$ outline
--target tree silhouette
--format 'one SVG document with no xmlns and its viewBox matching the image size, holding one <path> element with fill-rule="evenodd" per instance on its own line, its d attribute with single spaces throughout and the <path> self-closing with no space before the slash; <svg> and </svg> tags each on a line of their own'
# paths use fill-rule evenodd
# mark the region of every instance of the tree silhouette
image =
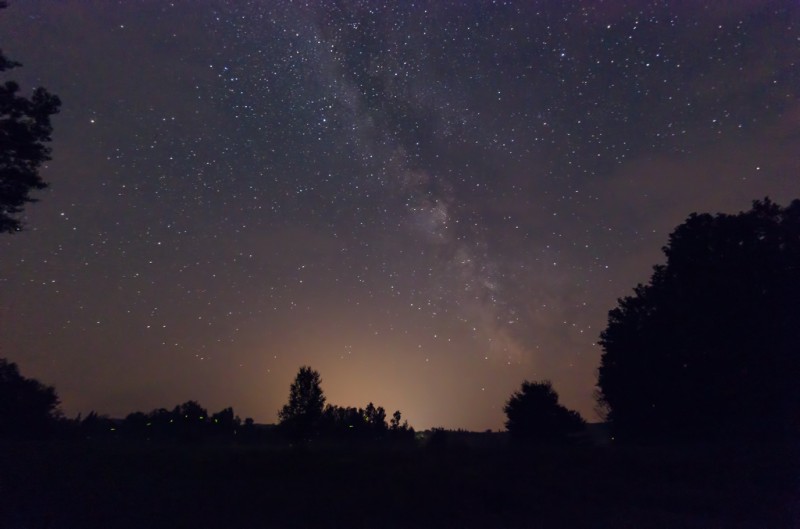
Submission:
<svg viewBox="0 0 800 529">
<path fill-rule="evenodd" d="M 323 434 L 330 437 L 352 440 L 361 439 L 368 433 L 369 426 L 366 420 L 364 410 L 360 408 L 350 407 L 344 407 L 329 404 L 325 406 L 322 416 L 321 429 Z"/>
<path fill-rule="evenodd" d="M 768 199 L 754 202 L 751 210 L 734 215 L 693 214 L 673 231 L 664 250 L 668 263 L 655 266 L 649 284 L 636 286 L 633 295 L 619 300 L 618 307 L 610 311 L 608 326 L 602 333 L 600 343 L 604 351 L 598 374 L 598 402 L 606 412 L 616 435 L 625 438 L 710 438 L 722 436 L 749 436 L 760 437 L 798 433 L 800 403 L 800 200 L 783 209 Z"/>
<path fill-rule="evenodd" d="M 316 427 L 319 420 L 322 416 L 325 399 L 321 386 L 320 374 L 307 366 L 302 366 L 290 387 L 289 401 L 279 412 L 280 425 L 294 441 L 301 442 L 307 440 L 311 435 Z"/>
<path fill-rule="evenodd" d="M 320 435 L 335 439 L 351 441 L 381 441 L 389 439 L 396 441 L 414 440 L 414 431 L 406 421 L 401 424 L 401 415 L 399 410 L 395 412 L 391 421 L 391 427 L 386 421 L 386 413 L 383 407 L 376 407 L 371 401 L 365 408 L 345 407 L 327 404 L 324 408 L 319 426 Z"/>
<path fill-rule="evenodd" d="M 12 233 L 21 230 L 21 222 L 14 216 L 22 211 L 24 204 L 36 201 L 29 196 L 30 190 L 40 190 L 48 186 L 38 173 L 42 164 L 50 159 L 50 149 L 44 144 L 51 141 L 52 128 L 49 117 L 59 112 L 60 99 L 43 88 L 38 88 L 34 90 L 30 99 L 19 95 L 20 86 L 11 80 L 0 85 L 0 233 L 5 232 Z M 18 62 L 7 59 L 0 51 L 0 73 L 22 65 Z M 0 2 L 0 10 L 8 6 L 5 2 Z"/>
<path fill-rule="evenodd" d="M 176 441 L 192 442 L 209 441 L 220 442 L 234 439 L 240 426 L 241 421 L 234 413 L 233 408 L 229 407 L 211 415 L 197 401 L 191 400 L 176 406 L 171 410 L 160 408 L 147 413 L 140 411 L 128 414 L 122 424 L 122 435 L 134 438 L 163 441 Z"/>
<path fill-rule="evenodd" d="M 585 423 L 578 413 L 568 409 L 558 403 L 558 395 L 549 381 L 531 382 L 526 380 L 522 384 L 520 390 L 512 394 L 504 408 L 507 419 L 505 425 L 512 438 L 520 440 L 547 443 L 562 442 L 566 441 L 569 435 L 583 430 Z"/>
<path fill-rule="evenodd" d="M 364 411 L 365 420 L 370 429 L 375 433 L 377 437 L 383 437 L 388 430 L 388 427 L 386 421 L 386 414 L 383 407 L 375 407 L 373 403 L 370 401 Z"/>
<path fill-rule="evenodd" d="M 211 424 L 215 433 L 230 434 L 234 432 L 239 426 L 241 422 L 239 418 L 235 415 L 232 407 L 227 407 L 211 416 Z"/>
<path fill-rule="evenodd" d="M 86 439 L 99 438 L 107 437 L 116 433 L 116 427 L 114 422 L 107 416 L 97 414 L 95 411 L 91 411 L 82 421 L 79 414 L 76 420 L 79 432 L 82 437 Z"/>
<path fill-rule="evenodd" d="M 175 429 L 178 439 L 187 442 L 196 442 L 202 439 L 207 432 L 209 417 L 207 410 L 200 405 L 197 401 L 189 400 L 176 407 L 173 412 Z"/>
<path fill-rule="evenodd" d="M 389 434 L 390 438 L 400 441 L 413 441 L 415 437 L 415 430 L 409 426 L 408 421 L 403 421 L 401 424 L 402 416 L 400 410 L 396 410 L 393 414 L 392 418 L 390 421 Z"/>
<path fill-rule="evenodd" d="M 399 429 L 401 425 L 400 422 L 402 420 L 402 416 L 400 410 L 396 410 L 393 415 L 391 420 L 390 423 L 391 424 L 390 429 L 394 431 L 395 430 Z"/>
<path fill-rule="evenodd" d="M 44 385 L 36 380 L 23 377 L 19 372 L 17 365 L 0 357 L 0 437 L 28 437 L 46 434 L 60 414 L 58 410 L 59 399 L 53 387 Z"/>
</svg>

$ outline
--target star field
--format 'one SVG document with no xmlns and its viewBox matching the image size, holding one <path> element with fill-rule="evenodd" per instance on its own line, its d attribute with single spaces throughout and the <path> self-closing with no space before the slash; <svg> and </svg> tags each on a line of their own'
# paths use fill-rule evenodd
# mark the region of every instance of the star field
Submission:
<svg viewBox="0 0 800 529">
<path fill-rule="evenodd" d="M 765 194 L 782 204 L 800 195 L 800 68 L 800 8 L 790 1 L 689 2 L 641 1 L 573 2 L 179 1 L 105 2 L 32 0 L 14 3 L 0 15 L 3 51 L 26 66 L 11 73 L 25 89 L 42 84 L 64 100 L 54 124 L 53 160 L 43 174 L 52 187 L 27 209 L 27 231 L 0 239 L 0 355 L 18 363 L 24 373 L 56 386 L 67 414 L 93 410 L 117 416 L 194 399 L 213 409 L 233 405 L 238 414 L 273 423 L 299 365 L 309 364 L 321 372 L 328 402 L 362 406 L 370 400 L 403 412 L 415 427 L 500 428 L 504 401 L 523 379 L 551 379 L 565 404 L 594 421 L 592 393 L 600 352 L 595 343 L 615 300 L 647 277 L 669 232 L 692 211 L 740 211 Z"/>
</svg>

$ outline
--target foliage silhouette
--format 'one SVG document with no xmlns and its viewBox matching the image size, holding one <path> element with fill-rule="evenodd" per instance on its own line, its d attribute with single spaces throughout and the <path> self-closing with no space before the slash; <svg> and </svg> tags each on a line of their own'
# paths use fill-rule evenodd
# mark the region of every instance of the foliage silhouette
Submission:
<svg viewBox="0 0 800 529">
<path fill-rule="evenodd" d="M 424 448 L 438 453 L 443 452 L 448 448 L 448 444 L 451 433 L 442 427 L 434 427 L 429 430 Z"/>
<path fill-rule="evenodd" d="M 302 366 L 290 387 L 289 402 L 279 411 L 280 427 L 294 442 L 303 443 L 316 433 L 319 421 L 322 416 L 325 399 L 321 386 L 321 379 L 319 373 L 306 366 Z"/>
<path fill-rule="evenodd" d="M 176 443 L 200 445 L 221 444 L 285 446 L 286 438 L 296 446 L 304 447 L 311 438 L 334 441 L 334 446 L 343 441 L 348 444 L 360 444 L 384 442 L 414 443 L 415 432 L 402 417 L 399 410 L 395 412 L 387 425 L 385 409 L 370 402 L 365 408 L 357 408 L 328 405 L 319 411 L 324 400 L 319 373 L 308 367 L 302 367 L 292 385 L 290 401 L 281 411 L 282 424 L 277 425 L 257 425 L 248 417 L 243 423 L 230 406 L 212 414 L 196 401 L 190 400 L 171 409 L 159 408 L 146 413 L 139 411 L 128 414 L 124 420 L 112 419 L 92 411 L 84 419 L 79 416 L 71 421 L 64 421 L 65 431 L 86 440 L 112 440 L 161 443 L 168 445 Z"/>
<path fill-rule="evenodd" d="M 403 420 L 400 410 L 396 410 L 393 414 L 392 418 L 390 421 L 389 432 L 390 438 L 401 441 L 414 441 L 415 437 L 415 431 L 413 427 L 410 427 L 407 420 Z"/>
<path fill-rule="evenodd" d="M 798 434 L 800 401 L 800 309 L 800 201 L 796 200 L 784 209 L 766 199 L 754 202 L 751 210 L 733 215 L 693 214 L 669 236 L 669 244 L 663 248 L 668 262 L 655 266 L 649 284 L 636 286 L 633 295 L 619 300 L 617 308 L 610 311 L 608 325 L 601 335 L 602 356 L 598 376 L 598 402 L 606 412 L 615 435 L 624 439 L 706 439 L 724 437 L 770 437 Z"/>
<path fill-rule="evenodd" d="M 46 386 L 36 380 L 23 377 L 20 373 L 16 364 L 0 357 L 0 437 L 37 437 L 49 434 L 60 415 L 58 408 L 59 400 L 54 388 L 50 386 Z"/>
<path fill-rule="evenodd" d="M 328 438 L 352 441 L 380 441 L 384 440 L 405 441 L 412 441 L 414 437 L 414 431 L 405 420 L 401 425 L 401 414 L 399 410 L 394 412 L 391 425 L 387 425 L 384 407 L 376 407 L 370 402 L 365 408 L 343 407 L 328 404 L 324 409 L 320 423 L 319 431 L 321 435 Z"/>
<path fill-rule="evenodd" d="M 577 412 L 568 409 L 558 403 L 558 395 L 549 381 L 531 382 L 526 380 L 522 384 L 520 390 L 513 393 L 503 409 L 507 417 L 505 425 L 512 439 L 540 443 L 562 443 L 567 441 L 570 434 L 580 433 L 585 428 L 585 422 Z"/>
<path fill-rule="evenodd" d="M 403 418 L 399 410 L 394 412 L 390 424 L 387 424 L 385 409 L 370 402 L 365 408 L 345 407 L 330 404 L 326 405 L 319 373 L 310 367 L 302 366 L 290 388 L 289 402 L 279 411 L 279 430 L 296 445 L 305 445 L 311 438 L 323 438 L 328 440 L 352 442 L 371 442 L 388 440 L 405 442 L 414 440 L 414 431 Z"/>
<path fill-rule="evenodd" d="M 78 424 L 78 430 L 81 436 L 86 439 L 94 439 L 92 438 L 107 436 L 116 431 L 116 425 L 111 419 L 106 416 L 99 415 L 95 411 L 91 411 L 85 418 L 81 419 L 80 414 L 75 420 Z"/>
<path fill-rule="evenodd" d="M 15 81 L 7 81 L 0 85 L 0 232 L 14 233 L 22 229 L 21 221 L 14 216 L 21 213 L 25 204 L 37 200 L 29 196 L 30 191 L 44 189 L 47 185 L 38 173 L 43 163 L 49 160 L 51 151 L 45 144 L 51 141 L 52 126 L 49 118 L 58 112 L 61 104 L 60 99 L 43 88 L 36 88 L 29 99 L 19 95 L 20 86 Z M 8 59 L 0 51 L 0 73 L 22 65 L 18 62 Z M 7 7 L 6 2 L 0 2 L 0 9 Z"/>
<path fill-rule="evenodd" d="M 81 430 L 86 437 L 114 434 L 125 438 L 152 441 L 178 441 L 186 443 L 195 443 L 209 441 L 235 440 L 242 422 L 235 416 L 232 408 L 226 408 L 215 414 L 210 414 L 198 402 L 190 400 L 169 410 L 162 408 L 156 409 L 148 413 L 140 412 L 131 413 L 119 424 L 106 418 L 92 417 L 93 413 L 81 422 Z"/>
</svg>

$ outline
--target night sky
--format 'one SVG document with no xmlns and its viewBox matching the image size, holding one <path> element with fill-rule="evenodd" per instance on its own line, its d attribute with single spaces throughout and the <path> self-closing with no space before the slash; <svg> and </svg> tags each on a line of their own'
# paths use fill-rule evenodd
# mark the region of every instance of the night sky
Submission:
<svg viewBox="0 0 800 529">
<path fill-rule="evenodd" d="M 648 278 L 670 231 L 692 212 L 738 212 L 765 195 L 783 205 L 800 196 L 800 5 L 795 1 L 453 1 L 14 0 L 0 15 L 0 48 L 25 66 L 7 73 L 28 91 L 39 84 L 62 97 L 62 113 L 54 118 L 53 160 L 42 174 L 51 185 L 27 211 L 25 232 L 0 237 L 0 356 L 18 363 L 23 374 L 56 386 L 66 415 L 93 410 L 116 417 L 195 399 L 212 411 L 228 406 L 258 422 L 275 422 L 297 368 L 307 364 L 320 371 L 328 402 L 359 407 L 372 401 L 392 411 L 399 408 L 414 427 L 502 428 L 504 402 L 524 379 L 551 379 L 563 402 L 593 421 L 595 375 L 601 351 L 595 342 L 618 298 Z"/>
</svg>

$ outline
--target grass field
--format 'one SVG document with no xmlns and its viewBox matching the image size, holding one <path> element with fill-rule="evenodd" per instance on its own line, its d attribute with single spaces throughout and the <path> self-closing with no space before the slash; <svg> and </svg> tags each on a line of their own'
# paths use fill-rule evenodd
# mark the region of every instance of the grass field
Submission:
<svg viewBox="0 0 800 529">
<path fill-rule="evenodd" d="M 344 448 L 311 446 L 301 451 L 285 447 L 218 445 L 196 446 L 114 442 L 5 442 L 0 447 L 0 528 L 267 528 L 521 528 L 552 527 L 577 528 L 769 528 L 800 527 L 798 503 L 800 468 L 794 447 L 780 446 L 736 447 L 577 447 L 516 449 L 504 446 L 476 447 L 450 440 L 435 447 L 381 447 Z"/>
</svg>

